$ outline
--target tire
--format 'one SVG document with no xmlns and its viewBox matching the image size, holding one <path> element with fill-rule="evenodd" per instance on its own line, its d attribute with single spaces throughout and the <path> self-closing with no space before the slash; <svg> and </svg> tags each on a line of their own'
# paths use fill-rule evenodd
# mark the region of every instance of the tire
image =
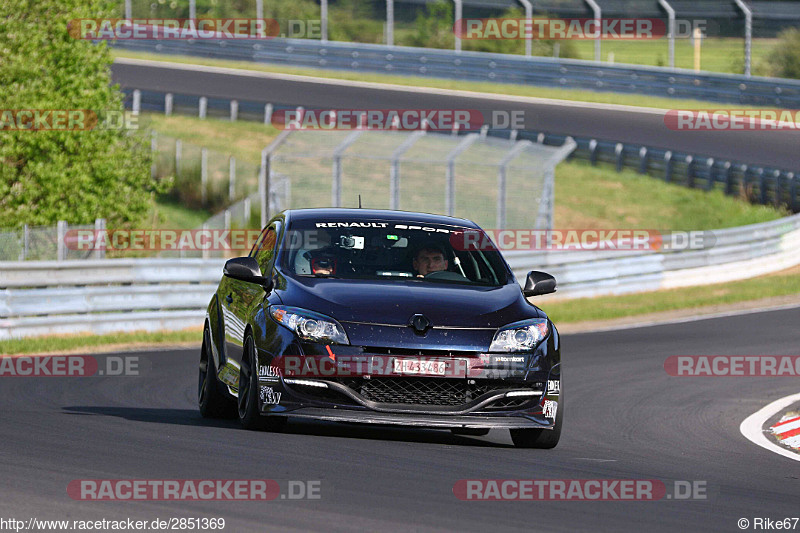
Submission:
<svg viewBox="0 0 800 533">
<path fill-rule="evenodd" d="M 276 431 L 282 428 L 286 422 L 286 417 L 276 416 L 265 416 L 261 415 L 259 404 L 259 387 L 257 373 L 253 370 L 257 367 L 255 346 L 252 337 L 248 336 L 244 343 L 244 355 L 239 375 L 237 410 L 239 420 L 243 428 L 249 430 L 265 430 Z"/>
<path fill-rule="evenodd" d="M 235 416 L 236 404 L 221 390 L 221 386 L 216 378 L 217 371 L 211 351 L 210 334 L 206 325 L 203 334 L 203 340 L 201 348 L 198 389 L 198 405 L 201 415 L 205 418 L 231 418 Z"/>
<path fill-rule="evenodd" d="M 490 431 L 490 429 L 484 428 L 451 428 L 451 432 L 455 435 L 474 436 L 483 436 L 487 435 Z"/>
<path fill-rule="evenodd" d="M 511 429 L 510 432 L 512 440 L 515 446 L 521 448 L 552 449 L 559 443 L 563 420 L 563 391 L 559 396 L 558 408 L 555 423 L 553 429 Z"/>
</svg>

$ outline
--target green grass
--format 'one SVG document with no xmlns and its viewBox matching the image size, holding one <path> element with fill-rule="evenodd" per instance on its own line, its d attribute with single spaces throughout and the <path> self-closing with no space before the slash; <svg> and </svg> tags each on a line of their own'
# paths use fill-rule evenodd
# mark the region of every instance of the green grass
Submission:
<svg viewBox="0 0 800 533">
<path fill-rule="evenodd" d="M 613 53 L 615 63 L 623 63 L 656 66 L 669 66 L 668 41 L 664 39 L 635 41 L 609 40 L 601 42 L 601 57 L 603 61 L 609 61 L 609 54 Z M 701 70 L 716 72 L 742 74 L 744 65 L 744 38 L 706 38 L 701 45 Z M 694 49 L 688 38 L 677 38 L 675 42 L 675 68 L 694 69 Z M 755 71 L 757 66 L 761 66 L 778 42 L 778 39 L 754 39 L 752 45 L 752 64 Z M 573 45 L 582 59 L 594 60 L 594 41 L 586 40 L 584 41 L 573 41 Z"/>
<path fill-rule="evenodd" d="M 4 355 L 48 353 L 53 352 L 96 351 L 100 348 L 108 349 L 119 346 L 133 347 L 140 345 L 172 344 L 194 342 L 199 346 L 202 339 L 202 331 L 191 329 L 182 331 L 168 332 L 142 332 L 120 333 L 101 335 L 54 336 L 7 340 L 0 341 L 0 354 Z"/>
<path fill-rule="evenodd" d="M 317 69 L 264 64 L 244 61 L 231 61 L 188 56 L 147 53 L 116 49 L 112 49 L 112 56 L 229 68 L 233 68 L 263 72 L 288 74 L 333 79 L 390 84 L 414 87 L 424 87 L 516 96 L 535 97 L 553 99 L 665 109 L 707 109 L 711 106 L 705 101 L 619 93 L 529 86 L 486 82 L 474 82 L 461 80 L 417 77 L 343 71 L 326 69 Z M 753 106 L 737 106 L 748 109 Z"/>
<path fill-rule="evenodd" d="M 751 279 L 726 283 L 617 296 L 604 296 L 600 298 L 585 298 L 549 303 L 542 301 L 536 303 L 542 307 L 556 324 L 562 324 L 593 320 L 603 320 L 676 310 L 700 308 L 705 306 L 722 305 L 788 295 L 800 295 L 800 273 L 797 268 L 793 270 Z"/>
<path fill-rule="evenodd" d="M 705 230 L 739 226 L 772 220 L 791 214 L 771 207 L 751 204 L 738 198 L 726 196 L 719 189 L 707 192 L 661 181 L 628 169 L 618 173 L 608 165 L 593 167 L 587 162 L 574 161 L 560 164 L 556 167 L 555 214 L 555 228 L 601 229 L 616 228 L 622 229 L 687 230 Z"/>
<path fill-rule="evenodd" d="M 197 228 L 212 215 L 206 211 L 189 209 L 170 199 L 164 198 L 156 201 L 148 218 L 151 222 L 151 228 L 178 229 L 188 229 Z"/>
</svg>

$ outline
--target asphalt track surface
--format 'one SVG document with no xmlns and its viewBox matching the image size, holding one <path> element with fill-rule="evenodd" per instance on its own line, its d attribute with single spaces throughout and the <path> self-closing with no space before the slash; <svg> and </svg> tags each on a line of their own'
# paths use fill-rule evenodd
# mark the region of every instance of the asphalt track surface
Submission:
<svg viewBox="0 0 800 533">
<path fill-rule="evenodd" d="M 553 450 L 513 449 L 507 431 L 492 431 L 487 437 L 456 437 L 445 431 L 392 429 L 308 422 L 291 422 L 282 434 L 240 430 L 236 421 L 205 421 L 195 408 L 198 350 L 127 354 L 140 357 L 140 377 L 3 378 L 0 388 L 0 472 L 0 517 L 22 519 L 166 519 L 170 517 L 225 517 L 227 531 L 396 531 L 400 530 L 515 531 L 738 531 L 738 518 L 781 518 L 800 515 L 800 464 L 751 444 L 738 432 L 740 421 L 769 402 L 797 391 L 797 378 L 684 378 L 667 376 L 662 364 L 669 355 L 712 355 L 796 354 L 800 308 L 617 331 L 563 336 L 566 412 L 561 444 Z M 321 480 L 320 500 L 185 502 L 91 502 L 70 500 L 65 490 L 71 479 L 275 479 L 284 487 L 288 480 Z M 674 480 L 706 481 L 707 500 L 632 502 L 517 502 L 461 501 L 452 494 L 455 481 L 471 479 L 659 479 L 671 487 Z"/>
<path fill-rule="evenodd" d="M 402 88 L 384 89 L 372 87 L 355 87 L 323 80 L 307 81 L 271 78 L 267 75 L 249 76 L 190 70 L 165 66 L 122 64 L 118 62 L 112 66 L 113 81 L 125 88 L 170 92 L 191 95 L 224 98 L 325 109 L 463 109 L 480 111 L 486 119 L 494 111 L 524 111 L 525 129 L 646 145 L 794 171 L 800 167 L 797 149 L 800 144 L 800 133 L 796 130 L 766 131 L 674 131 L 666 127 L 662 112 L 638 112 L 633 109 L 605 108 L 596 106 L 588 107 L 540 101 L 511 101 L 487 95 L 475 97 L 447 94 L 430 94 Z M 709 103 L 709 109 L 732 108 L 736 105 Z"/>
</svg>

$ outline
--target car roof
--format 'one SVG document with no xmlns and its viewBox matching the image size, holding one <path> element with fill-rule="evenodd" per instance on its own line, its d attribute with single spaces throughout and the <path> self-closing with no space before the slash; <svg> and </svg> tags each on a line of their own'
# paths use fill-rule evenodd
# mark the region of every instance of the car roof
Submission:
<svg viewBox="0 0 800 533">
<path fill-rule="evenodd" d="M 317 221 L 321 220 L 342 221 L 377 220 L 448 225 L 461 227 L 478 228 L 477 224 L 467 219 L 434 214 L 393 210 L 349 208 L 308 208 L 304 209 L 295 209 L 287 210 L 282 213 L 290 221 L 309 220 Z"/>
</svg>

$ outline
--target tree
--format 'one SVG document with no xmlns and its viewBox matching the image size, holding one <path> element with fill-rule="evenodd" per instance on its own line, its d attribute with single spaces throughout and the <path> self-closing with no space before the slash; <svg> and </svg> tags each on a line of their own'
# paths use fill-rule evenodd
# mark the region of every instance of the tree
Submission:
<svg viewBox="0 0 800 533">
<path fill-rule="evenodd" d="M 35 131 L 14 129 L 3 123 L 0 133 L 0 227 L 18 227 L 25 223 L 42 225 L 61 220 L 74 224 L 89 223 L 100 216 L 113 224 L 140 222 L 150 208 L 153 193 L 160 188 L 150 177 L 150 155 L 142 134 L 124 129 L 96 128 L 88 131 L 46 130 Z M 90 110 L 100 117 L 123 113 L 123 97 L 116 86 L 110 84 L 110 55 L 107 45 L 74 38 L 68 33 L 68 23 L 74 19 L 111 17 L 117 4 L 101 0 L 4 0 L 0 5 L 0 111 L 15 110 Z"/>
<path fill-rule="evenodd" d="M 769 67 L 769 74 L 776 77 L 800 79 L 800 30 L 793 27 L 782 32 L 779 36 L 778 43 L 773 49 L 767 60 Z"/>
</svg>

